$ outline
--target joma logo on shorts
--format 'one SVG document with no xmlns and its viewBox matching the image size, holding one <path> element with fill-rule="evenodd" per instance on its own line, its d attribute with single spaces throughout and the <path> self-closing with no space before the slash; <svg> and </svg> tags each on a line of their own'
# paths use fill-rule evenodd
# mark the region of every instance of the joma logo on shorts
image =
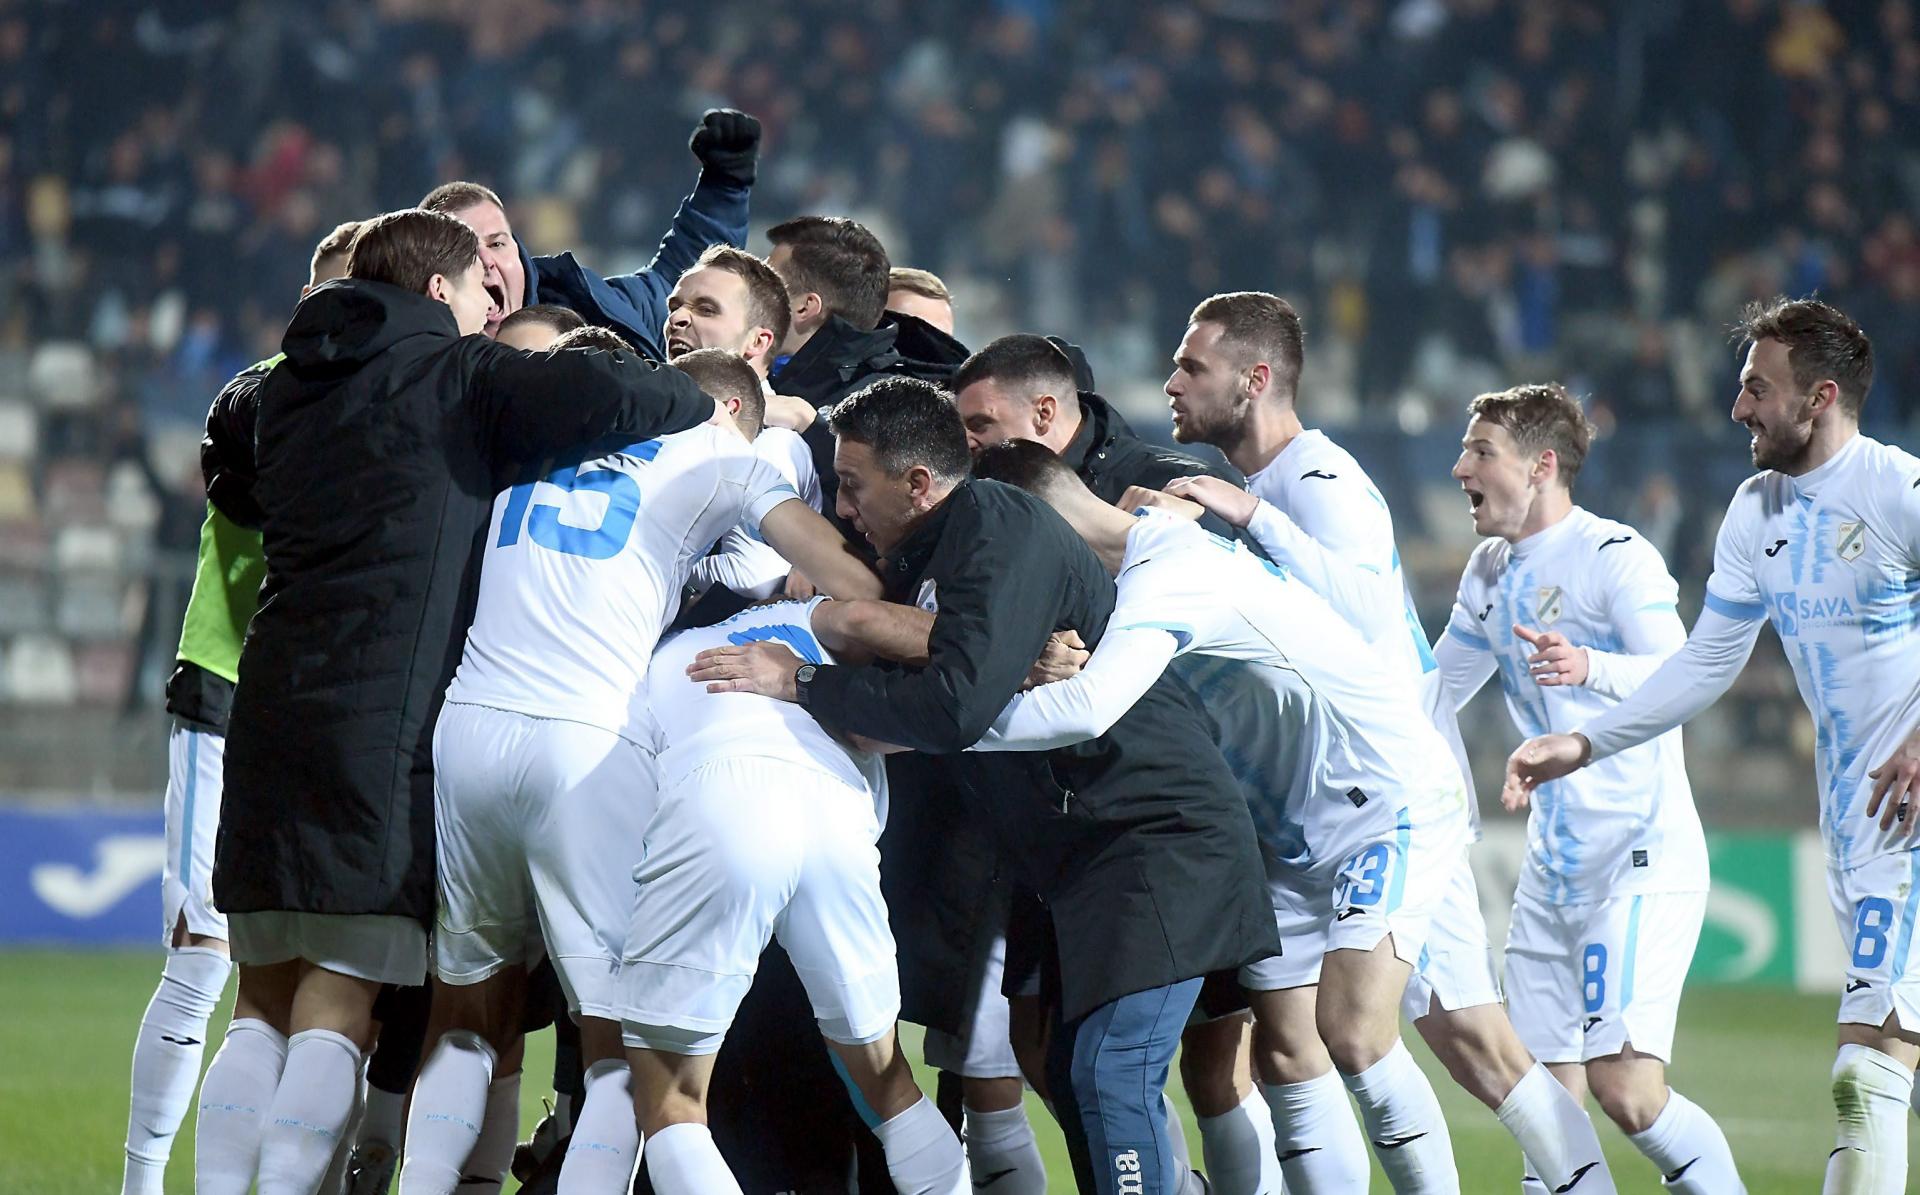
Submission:
<svg viewBox="0 0 1920 1195">
<path fill-rule="evenodd" d="M 1116 1190 L 1119 1195 L 1141 1195 L 1144 1191 L 1144 1178 L 1138 1153 L 1135 1149 L 1115 1154 L 1114 1160 L 1117 1176 Z"/>
</svg>

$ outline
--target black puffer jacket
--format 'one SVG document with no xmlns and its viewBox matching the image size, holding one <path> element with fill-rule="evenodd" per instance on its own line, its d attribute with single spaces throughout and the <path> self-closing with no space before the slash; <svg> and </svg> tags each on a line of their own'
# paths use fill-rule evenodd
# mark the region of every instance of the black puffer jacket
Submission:
<svg viewBox="0 0 1920 1195">
<path fill-rule="evenodd" d="M 1095 495 L 1109 503 L 1117 502 L 1127 489 L 1135 485 L 1158 490 L 1180 476 L 1210 475 L 1244 488 L 1244 478 L 1229 465 L 1149 442 L 1141 437 L 1118 411 L 1097 393 L 1081 392 L 1077 395 L 1082 412 L 1082 425 L 1060 455 Z M 1236 538 L 1235 529 L 1211 513 L 1202 516 L 1202 526 L 1225 538 Z"/>
<path fill-rule="evenodd" d="M 303 298 L 284 337 L 285 358 L 258 387 L 255 497 L 268 573 L 241 657 L 225 764 L 226 785 L 212 886 L 222 910 L 407 915 L 429 924 L 435 905 L 431 733 L 441 698 L 462 649 L 467 590 L 494 494 L 552 455 L 613 434 L 631 441 L 694 427 L 713 413 L 713 402 L 680 372 L 626 355 L 580 350 L 533 355 L 460 333 L 446 304 L 384 284 L 341 279 Z"/>
</svg>

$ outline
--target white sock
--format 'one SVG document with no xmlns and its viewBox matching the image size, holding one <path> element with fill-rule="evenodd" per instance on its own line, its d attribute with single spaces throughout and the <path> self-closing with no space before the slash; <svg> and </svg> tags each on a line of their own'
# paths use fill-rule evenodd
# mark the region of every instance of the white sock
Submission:
<svg viewBox="0 0 1920 1195">
<path fill-rule="evenodd" d="M 1828 1159 L 1823 1190 L 1826 1195 L 1894 1195 L 1905 1190 L 1907 1170 L 1906 1116 L 1914 1082 L 1914 1072 L 1894 1059 L 1865 1045 L 1850 1044 L 1839 1047 L 1832 1075 L 1832 1089 L 1838 1120 L 1836 1147 Z"/>
<path fill-rule="evenodd" d="M 1705 1111 L 1669 1087 L 1666 1106 L 1646 1130 L 1630 1136 L 1630 1141 L 1661 1170 L 1665 1188 L 1688 1195 L 1744 1195 L 1745 1189 L 1741 1181 L 1727 1140 L 1717 1124 Z"/>
<path fill-rule="evenodd" d="M 969 1195 L 970 1185 L 965 1154 L 947 1122 L 930 1100 L 923 1096 L 907 1109 L 873 1128 L 886 1156 L 888 1171 L 901 1195 Z"/>
<path fill-rule="evenodd" d="M 1170 1097 L 1163 1090 L 1161 1094 L 1162 1112 L 1174 1165 L 1174 1171 L 1178 1184 L 1173 1195 L 1197 1195 L 1205 1188 L 1193 1178 L 1190 1148 L 1185 1133 L 1184 1125 Z"/>
<path fill-rule="evenodd" d="M 645 1143 L 646 1165 L 657 1195 L 744 1195 L 714 1143 L 708 1127 L 703 1124 L 681 1123 L 668 1126 L 651 1135 Z"/>
<path fill-rule="evenodd" d="M 555 1195 L 591 1195 L 595 1192 L 624 1192 L 630 1189 L 642 1139 L 635 1117 L 630 1066 L 622 1059 L 604 1059 L 589 1066 L 584 1074 L 584 1093 L 559 1176 Z"/>
<path fill-rule="evenodd" d="M 1282 1185 L 1271 1116 L 1259 1095 L 1251 1091 L 1238 1107 L 1222 1115 L 1198 1118 L 1205 1174 L 1217 1195 L 1277 1195 Z"/>
<path fill-rule="evenodd" d="M 287 1054 L 287 1039 L 263 1021 L 249 1018 L 233 1021 L 202 1082 L 195 1139 L 195 1195 L 245 1195 L 251 1189 L 258 1164 L 263 1121 L 278 1084 Z"/>
<path fill-rule="evenodd" d="M 400 1177 L 401 1195 L 449 1195 L 459 1184 L 463 1168 L 479 1137 L 496 1058 L 493 1048 L 474 1031 L 454 1029 L 442 1035 L 416 1077 L 405 1129 L 405 1151 Z"/>
<path fill-rule="evenodd" d="M 460 1189 L 464 1195 L 480 1195 L 499 1190 L 509 1169 L 518 1139 L 521 1071 L 494 1079 L 489 1088 L 479 1137 L 464 1165 Z"/>
<path fill-rule="evenodd" d="M 377 1143 L 396 1149 L 404 1135 L 407 1096 L 406 1092 L 390 1092 L 370 1084 L 364 1084 L 364 1112 L 357 1139 L 360 1144 Z"/>
<path fill-rule="evenodd" d="M 364 1114 L 364 1096 L 365 1086 L 363 1076 L 355 1085 L 354 1104 L 347 1123 L 342 1132 L 320 1186 L 318 1195 L 344 1195 L 360 1122 Z"/>
<path fill-rule="evenodd" d="M 1397 1195 L 1454 1195 L 1460 1188 L 1447 1127 L 1434 1090 L 1401 1041 L 1396 1040 L 1390 1052 L 1365 1071 L 1342 1079 L 1355 1096 L 1375 1154 Z"/>
<path fill-rule="evenodd" d="M 199 1078 L 208 1021 L 224 989 L 231 965 L 225 955 L 207 948 L 189 947 L 169 950 L 158 985 L 143 1016 L 133 1052 L 123 1195 L 159 1195 L 172 1144 L 190 1104 Z"/>
<path fill-rule="evenodd" d="M 356 1043 L 336 1032 L 314 1029 L 295 1034 L 289 1039 L 285 1065 L 261 1134 L 258 1195 L 313 1195 L 326 1171 L 352 1111 L 362 1058 Z"/>
<path fill-rule="evenodd" d="M 984 1186 L 990 1183 L 995 1195 L 1046 1195 L 1047 1176 L 1034 1133 L 1023 1106 L 1017 1105 L 1007 1109 L 985 1112 L 964 1108 L 964 1143 L 969 1169 L 976 1182 Z"/>
<path fill-rule="evenodd" d="M 1335 1070 L 1331 1069 L 1316 1078 L 1298 1083 L 1264 1086 L 1260 1089 L 1271 1111 L 1280 1168 L 1288 1188 L 1302 1192 L 1365 1191 L 1370 1181 L 1371 1168 L 1363 1138 L 1344 1087 Z"/>
<path fill-rule="evenodd" d="M 1591 1120 L 1584 1108 L 1552 1075 L 1543 1064 L 1536 1062 L 1521 1078 L 1494 1113 L 1521 1146 L 1528 1175 L 1537 1179 L 1546 1191 L 1564 1188 L 1579 1195 L 1609 1195 L 1615 1188 Z"/>
</svg>

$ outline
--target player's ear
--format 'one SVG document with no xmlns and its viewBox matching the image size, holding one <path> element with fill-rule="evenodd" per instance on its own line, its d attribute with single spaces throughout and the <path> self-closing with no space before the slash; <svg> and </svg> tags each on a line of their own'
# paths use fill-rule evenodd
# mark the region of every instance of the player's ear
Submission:
<svg viewBox="0 0 1920 1195">
<path fill-rule="evenodd" d="M 917 509 L 930 509 L 934 503 L 935 480 L 930 470 L 925 465 L 914 465 L 909 468 L 906 478 L 910 502 Z"/>
<path fill-rule="evenodd" d="M 1039 436 L 1044 436 L 1058 415 L 1058 400 L 1054 395 L 1042 394 L 1033 401 L 1032 425 L 1035 431 Z"/>
<path fill-rule="evenodd" d="M 1556 451 L 1550 447 L 1541 451 L 1537 457 L 1531 475 L 1531 480 L 1543 485 L 1557 475 L 1558 460 Z"/>
<path fill-rule="evenodd" d="M 1837 405 L 1839 401 L 1839 390 L 1836 382 L 1829 379 L 1821 382 L 1816 386 L 1809 397 L 1808 416 L 1812 418 Z"/>
<path fill-rule="evenodd" d="M 1248 396 L 1256 399 L 1269 387 L 1271 379 L 1271 368 L 1268 362 L 1256 362 L 1248 372 L 1246 381 Z"/>
</svg>

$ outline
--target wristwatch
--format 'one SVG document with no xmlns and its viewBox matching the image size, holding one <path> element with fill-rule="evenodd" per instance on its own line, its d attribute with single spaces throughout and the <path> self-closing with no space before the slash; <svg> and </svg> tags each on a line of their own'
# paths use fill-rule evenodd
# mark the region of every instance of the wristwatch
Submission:
<svg viewBox="0 0 1920 1195">
<path fill-rule="evenodd" d="M 818 669 L 817 665 L 810 663 L 805 663 L 798 668 L 794 676 L 796 702 L 804 706 L 807 702 L 808 688 Z"/>
</svg>

